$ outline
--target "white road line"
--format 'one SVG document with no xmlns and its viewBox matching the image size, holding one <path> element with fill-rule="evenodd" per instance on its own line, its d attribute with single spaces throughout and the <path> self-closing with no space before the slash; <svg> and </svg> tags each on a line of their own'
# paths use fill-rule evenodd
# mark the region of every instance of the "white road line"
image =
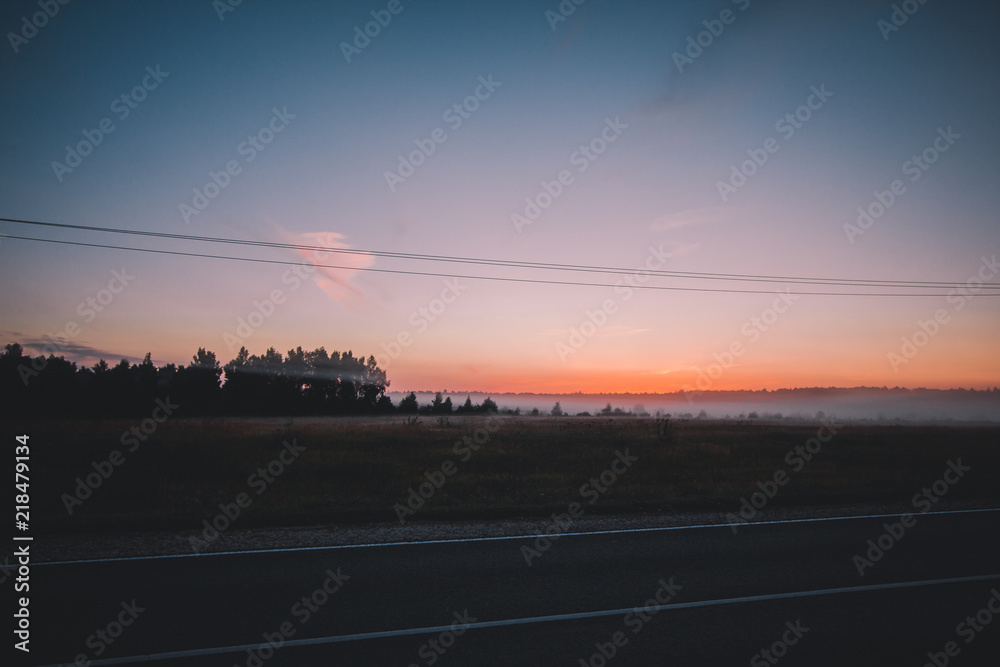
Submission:
<svg viewBox="0 0 1000 667">
<path fill-rule="evenodd" d="M 34 562 L 33 567 L 164 559 L 278 553 L 310 551 L 409 546 L 513 540 L 531 540 L 543 537 L 562 537 L 638 533 L 713 528 L 725 528 L 733 526 L 744 528 L 767 525 L 887 518 L 896 518 L 908 514 L 917 514 L 921 516 L 975 513 L 986 512 L 1000 512 L 1000 508 L 987 508 L 985 509 L 951 510 L 922 513 L 906 513 L 829 517 L 731 523 L 607 530 L 486 537 L 404 541 L 394 542 L 283 548 L 193 553 L 87 559 L 64 561 Z"/>
<path fill-rule="evenodd" d="M 643 606 L 631 608 L 571 613 L 491 621 L 471 622 L 463 626 L 468 629 L 478 629 L 623 615 L 639 610 L 654 612 L 776 600 L 927 586 L 1000 580 L 1000 574 L 974 576 L 836 588 L 667 604 L 654 607 Z M 453 624 L 448 625 L 332 636 L 286 641 L 280 648 L 299 647 L 413 635 L 431 634 L 452 630 Z M 243 652 L 261 647 L 263 643 L 249 644 L 140 655 L 120 658 L 90 660 L 89 665 L 98 666 L 196 657 L 208 655 Z M 49 665 L 44 667 L 61 667 L 61 665 Z"/>
</svg>

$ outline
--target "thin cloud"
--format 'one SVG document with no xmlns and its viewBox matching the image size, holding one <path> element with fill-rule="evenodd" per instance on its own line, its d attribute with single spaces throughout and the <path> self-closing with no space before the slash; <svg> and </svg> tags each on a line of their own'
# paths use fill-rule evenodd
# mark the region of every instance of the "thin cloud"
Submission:
<svg viewBox="0 0 1000 667">
<path fill-rule="evenodd" d="M 566 33 L 554 51 L 553 56 L 560 56 L 571 44 L 575 42 L 584 31 L 586 27 L 590 9 L 590 5 L 583 5 L 578 7 L 566 22 L 556 22 L 557 29 L 564 23 L 568 22 Z"/>
<path fill-rule="evenodd" d="M 135 360 L 127 355 L 122 355 L 81 343 L 46 337 L 27 337 L 20 340 L 13 341 L 20 343 L 27 356 L 37 356 L 42 355 L 47 357 L 51 354 L 57 357 L 64 357 L 69 361 L 83 362 L 88 361 L 98 361 L 103 359 L 109 362 L 127 358 L 132 364 Z"/>
<path fill-rule="evenodd" d="M 665 231 L 679 229 L 684 227 L 728 221 L 732 214 L 731 210 L 724 207 L 703 207 L 705 208 L 691 209 L 662 216 L 649 223 L 649 231 Z"/>
<path fill-rule="evenodd" d="M 374 257 L 370 255 L 335 253 L 299 250 L 300 254 L 308 261 L 314 265 L 318 272 L 312 277 L 317 285 L 325 292 L 337 301 L 343 301 L 351 297 L 364 297 L 364 292 L 352 282 L 359 269 L 374 265 Z M 350 249 L 351 246 L 343 242 L 344 235 L 334 232 L 315 232 L 300 234 L 300 243 L 307 245 L 311 245 L 334 249 Z M 333 264 L 350 268 L 342 269 L 332 269 L 321 265 Z"/>
<path fill-rule="evenodd" d="M 701 247 L 701 243 L 692 243 L 690 244 L 675 244 L 675 247 L 666 255 L 671 258 L 689 254 Z"/>
<path fill-rule="evenodd" d="M 375 262 L 374 256 L 363 254 L 328 252 L 321 250 L 313 250 L 297 249 L 296 251 L 302 260 L 314 268 L 311 278 L 320 289 L 337 302 L 351 307 L 356 306 L 365 296 L 364 291 L 353 282 L 360 269 L 371 267 Z M 279 228 L 281 234 L 286 238 L 288 243 L 325 248 L 332 250 L 353 249 L 345 241 L 346 237 L 342 234 L 328 231 L 295 233 Z M 331 265 L 345 268 L 331 268 L 325 265 Z"/>
</svg>

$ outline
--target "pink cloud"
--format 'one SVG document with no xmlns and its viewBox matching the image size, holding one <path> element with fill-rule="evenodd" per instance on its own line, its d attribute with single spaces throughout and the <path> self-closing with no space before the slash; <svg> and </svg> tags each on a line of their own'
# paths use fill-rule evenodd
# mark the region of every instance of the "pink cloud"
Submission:
<svg viewBox="0 0 1000 667">
<path fill-rule="evenodd" d="M 317 286 L 338 302 L 363 298 L 365 293 L 352 281 L 359 270 L 374 265 L 374 256 L 365 254 L 330 252 L 319 250 L 298 249 L 299 254 L 317 269 L 313 279 Z M 332 250 L 351 249 L 343 240 L 344 235 L 334 232 L 312 232 L 299 234 L 296 242 L 301 245 L 328 248 Z M 346 268 L 330 268 L 332 266 Z"/>
</svg>

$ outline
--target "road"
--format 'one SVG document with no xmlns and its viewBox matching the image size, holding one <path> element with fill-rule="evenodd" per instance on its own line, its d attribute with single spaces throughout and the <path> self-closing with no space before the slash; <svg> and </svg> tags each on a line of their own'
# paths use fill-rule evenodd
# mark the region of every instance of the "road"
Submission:
<svg viewBox="0 0 1000 667">
<path fill-rule="evenodd" d="M 29 665 L 70 664 L 80 656 L 94 664 L 136 664 L 146 655 L 158 665 L 297 665 L 624 665 L 925 665 L 931 653 L 953 665 L 995 665 L 1000 654 L 1000 612 L 1000 568 L 1000 510 L 918 514 L 908 527 L 897 516 L 759 523 L 738 527 L 712 526 L 563 535 L 549 541 L 532 538 L 470 540 L 35 565 L 32 571 L 33 648 Z M 880 539 L 884 553 L 865 555 Z M 861 576 L 857 556 L 871 559 Z M 280 648 L 268 647 L 265 634 Z"/>
</svg>

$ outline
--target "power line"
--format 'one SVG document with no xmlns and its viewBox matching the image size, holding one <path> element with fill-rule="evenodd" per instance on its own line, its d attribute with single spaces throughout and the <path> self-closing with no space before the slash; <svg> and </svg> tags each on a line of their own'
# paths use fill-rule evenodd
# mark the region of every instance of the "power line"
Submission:
<svg viewBox="0 0 1000 667">
<path fill-rule="evenodd" d="M 370 256 L 397 259 L 518 268 L 595 273 L 606 273 L 623 275 L 637 273 L 637 269 L 587 265 L 521 261 L 444 255 L 434 255 L 307 245 L 203 236 L 35 221 L 7 218 L 0 218 L 2 222 L 57 228 L 178 240 L 298 250 L 303 251 Z M 757 282 L 787 284 L 804 284 L 853 287 L 880 287 L 904 289 L 958 289 L 964 284 L 939 281 L 915 281 L 756 275 L 750 274 L 692 272 L 642 269 L 651 275 L 674 278 L 742 282 Z M 1000 283 L 983 283 L 984 288 L 1000 287 Z M 436 273 L 410 272 L 415 275 L 441 275 Z M 548 281 L 559 285 L 563 281 Z"/>
<path fill-rule="evenodd" d="M 533 279 L 508 277 L 471 275 L 375 268 L 371 267 L 356 267 L 256 258 L 250 258 L 145 248 L 140 248 L 54 239 L 44 239 L 0 234 L 1 238 L 75 246 L 122 250 L 155 254 L 281 265 L 351 270 L 393 274 L 507 282 L 572 286 L 605 287 L 617 287 L 613 284 Z M 774 291 L 762 290 L 746 290 L 648 285 L 630 285 L 633 289 L 741 294 L 758 294 L 773 295 Z M 912 297 L 939 297 L 944 295 L 939 293 L 929 294 L 911 293 L 831 292 L 794 292 L 798 295 L 829 296 Z M 985 292 L 979 296 L 1000 296 L 1000 292 Z"/>
</svg>

